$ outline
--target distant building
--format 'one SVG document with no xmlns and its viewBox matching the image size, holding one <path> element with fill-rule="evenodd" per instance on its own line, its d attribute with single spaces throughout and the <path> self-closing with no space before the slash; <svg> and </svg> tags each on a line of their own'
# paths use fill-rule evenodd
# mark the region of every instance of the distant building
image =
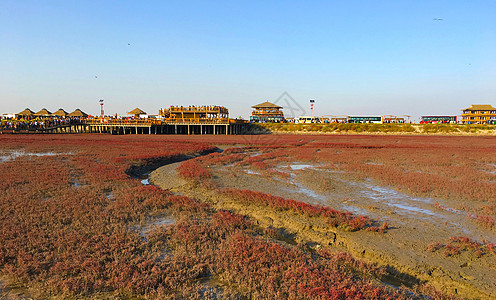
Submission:
<svg viewBox="0 0 496 300">
<path fill-rule="evenodd" d="M 281 112 L 282 107 L 278 106 L 267 101 L 266 102 L 253 106 L 254 110 L 253 109 L 252 114 L 250 117 L 250 122 L 258 123 L 273 122 L 277 123 L 285 121 L 284 116 L 282 110 Z"/>
<path fill-rule="evenodd" d="M 436 124 L 443 124 L 456 123 L 457 121 L 457 116 L 421 116 L 421 119 L 420 124 L 427 124 L 431 123 Z"/>
<path fill-rule="evenodd" d="M 471 105 L 469 108 L 463 109 L 461 114 L 462 118 L 461 122 L 464 124 L 496 124 L 496 108 L 492 107 L 492 105 Z"/>
</svg>

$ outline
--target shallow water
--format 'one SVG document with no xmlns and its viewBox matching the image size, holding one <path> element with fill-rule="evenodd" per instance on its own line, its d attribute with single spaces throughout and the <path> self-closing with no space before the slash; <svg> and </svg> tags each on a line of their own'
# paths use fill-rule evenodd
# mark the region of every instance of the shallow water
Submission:
<svg viewBox="0 0 496 300">
<path fill-rule="evenodd" d="M 2 162 L 11 161 L 23 156 L 29 156 L 40 157 L 46 156 L 67 155 L 71 155 L 74 153 L 59 153 L 50 151 L 48 152 L 26 152 L 23 150 L 13 150 L 13 151 L 1 153 L 0 158 L 0 163 Z"/>
<path fill-rule="evenodd" d="M 427 209 L 425 209 L 409 205 L 397 203 L 384 203 L 387 205 L 403 209 L 408 211 L 421 213 L 433 216 L 443 217 L 444 218 L 442 215 L 435 213 Z"/>
<path fill-rule="evenodd" d="M 308 188 L 301 184 L 297 182 L 290 182 L 298 188 L 298 192 L 302 193 L 313 198 L 325 200 L 326 197 L 317 193 L 313 190 L 309 188 Z"/>
<path fill-rule="evenodd" d="M 314 167 L 314 165 L 308 164 L 292 164 L 288 166 L 292 169 L 290 170 L 303 170 L 305 169 Z"/>
<path fill-rule="evenodd" d="M 413 213 L 419 214 L 425 217 L 437 217 L 442 219 L 446 219 L 446 217 L 439 213 L 433 211 L 427 208 L 416 205 L 416 203 L 423 204 L 433 204 L 433 199 L 427 198 L 416 197 L 408 195 L 386 187 L 377 186 L 370 183 L 366 183 L 346 181 L 346 183 L 358 188 L 360 196 L 373 201 L 377 204 L 382 204 L 396 208 L 395 211 L 404 215 L 410 215 Z"/>
<path fill-rule="evenodd" d="M 261 175 L 261 173 L 251 170 L 244 170 L 247 174 L 254 175 Z"/>
<path fill-rule="evenodd" d="M 257 152 L 249 154 L 249 157 L 254 157 L 264 154 L 260 152 Z"/>
<path fill-rule="evenodd" d="M 365 164 L 371 165 L 384 166 L 384 164 L 379 162 L 374 162 L 370 161 L 372 162 L 366 162 Z"/>
<path fill-rule="evenodd" d="M 496 175 L 496 164 L 487 164 L 487 166 L 488 166 L 493 170 L 483 170 L 484 172 L 489 173 L 495 175 Z"/>
<path fill-rule="evenodd" d="M 354 214 L 365 215 L 370 215 L 370 212 L 364 209 L 351 205 L 345 204 L 343 204 L 341 205 L 342 209 L 343 209 Z"/>
</svg>

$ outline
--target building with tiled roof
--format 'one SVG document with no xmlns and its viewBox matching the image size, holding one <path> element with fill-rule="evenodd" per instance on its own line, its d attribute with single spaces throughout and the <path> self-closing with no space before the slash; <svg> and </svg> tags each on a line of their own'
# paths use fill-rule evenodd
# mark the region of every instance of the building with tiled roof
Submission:
<svg viewBox="0 0 496 300">
<path fill-rule="evenodd" d="M 462 110 L 462 115 L 461 113 L 462 118 L 461 122 L 464 124 L 496 124 L 496 109 L 492 105 L 488 105 L 472 105 L 467 108 Z"/>
</svg>

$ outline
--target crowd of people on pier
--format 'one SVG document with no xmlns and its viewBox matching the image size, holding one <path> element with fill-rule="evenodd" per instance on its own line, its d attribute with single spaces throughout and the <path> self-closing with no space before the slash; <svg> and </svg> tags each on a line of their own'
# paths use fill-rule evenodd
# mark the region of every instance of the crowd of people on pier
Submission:
<svg viewBox="0 0 496 300">
<path fill-rule="evenodd" d="M 173 111 L 227 111 L 227 108 L 223 106 L 195 106 L 189 105 L 191 106 L 170 106 L 170 110 Z"/>
<path fill-rule="evenodd" d="M 80 117 L 65 117 L 61 118 L 53 117 L 47 118 L 37 118 L 33 119 L 23 118 L 18 118 L 6 119 L 1 121 L 0 130 L 38 130 L 49 129 L 57 127 L 80 124 Z"/>
</svg>

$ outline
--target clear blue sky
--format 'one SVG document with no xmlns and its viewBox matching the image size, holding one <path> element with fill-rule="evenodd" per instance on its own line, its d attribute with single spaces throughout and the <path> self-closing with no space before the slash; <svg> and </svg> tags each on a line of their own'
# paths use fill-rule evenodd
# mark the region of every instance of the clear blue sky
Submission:
<svg viewBox="0 0 496 300">
<path fill-rule="evenodd" d="M 78 107 L 91 114 L 99 114 L 98 99 L 104 99 L 106 114 L 124 114 L 137 106 L 150 113 L 157 113 L 159 108 L 173 105 L 216 104 L 228 106 L 233 117 L 249 115 L 252 105 L 268 100 L 275 101 L 285 90 L 307 111 L 309 99 L 316 99 L 315 114 L 410 114 L 414 116 L 430 114 L 459 114 L 459 110 L 473 104 L 496 104 L 496 1 L 459 1 L 453 0 L 431 1 L 108 1 L 48 1 L 0 0 L 0 113 L 18 112 L 27 107 L 35 111 L 45 107 L 53 111 L 61 107 L 69 111 Z"/>
</svg>

